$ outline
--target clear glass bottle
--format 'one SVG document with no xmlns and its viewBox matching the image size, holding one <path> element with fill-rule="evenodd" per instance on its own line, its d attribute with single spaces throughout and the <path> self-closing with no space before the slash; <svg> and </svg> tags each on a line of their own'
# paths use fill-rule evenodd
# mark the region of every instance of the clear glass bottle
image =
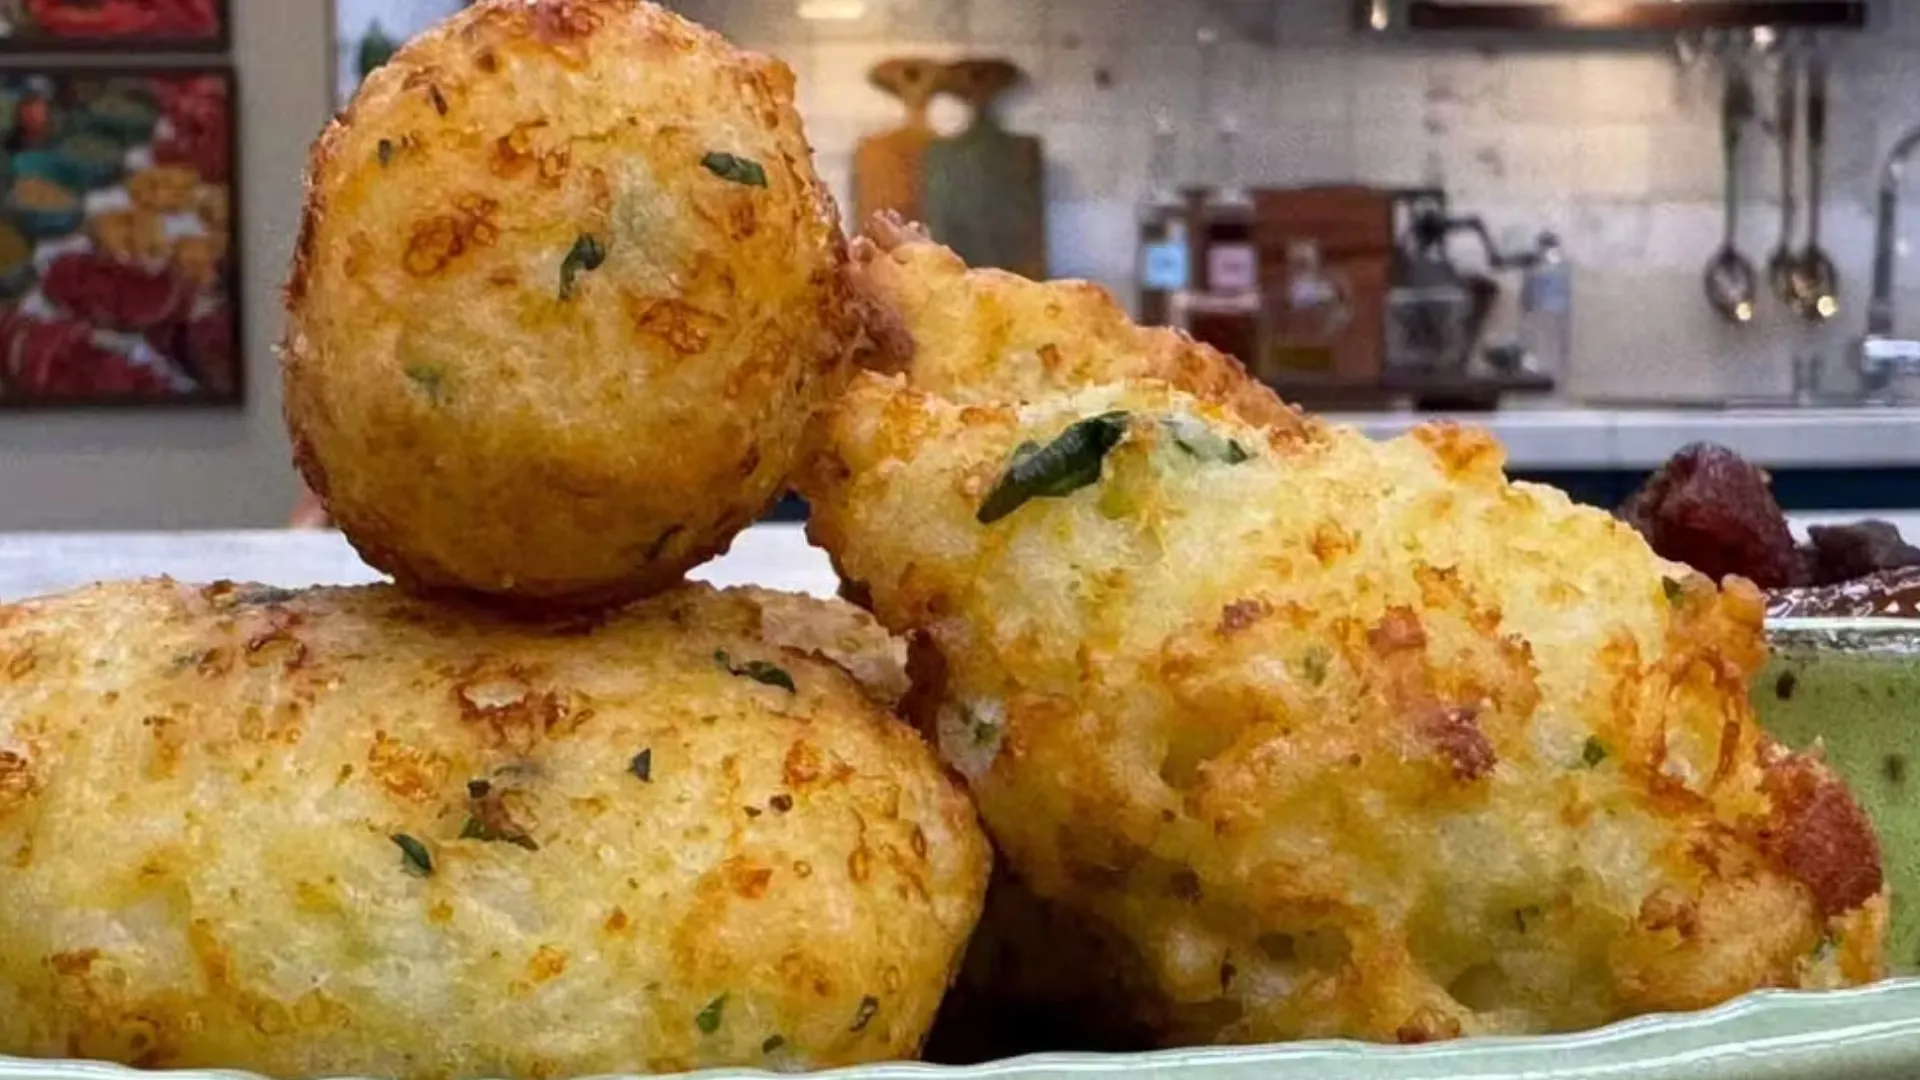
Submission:
<svg viewBox="0 0 1920 1080">
<path fill-rule="evenodd" d="M 1251 368 L 1259 367 L 1261 327 L 1258 256 L 1254 235 L 1255 212 L 1251 196 L 1238 181 L 1236 152 L 1237 126 L 1229 116 L 1220 123 L 1216 168 L 1197 211 L 1197 285 L 1184 307 L 1184 326 L 1194 337 L 1238 359 Z"/>
<path fill-rule="evenodd" d="M 1563 379 L 1567 376 L 1572 350 L 1572 285 L 1573 269 L 1557 236 L 1551 232 L 1543 232 L 1539 237 L 1534 258 L 1524 276 L 1519 334 L 1519 342 L 1525 352 L 1527 366 L 1532 372 Z"/>
<path fill-rule="evenodd" d="M 1266 317 L 1258 376 L 1271 380 L 1302 372 L 1329 374 L 1335 369 L 1338 339 L 1351 320 L 1350 290 L 1344 277 L 1324 264 L 1320 246 L 1312 240 L 1296 240 L 1288 244 L 1285 273 L 1269 292 L 1264 308 Z"/>
<path fill-rule="evenodd" d="M 1254 236 L 1255 210 L 1252 198 L 1239 177 L 1237 145 L 1239 133 L 1236 118 L 1223 116 L 1218 131 L 1218 181 L 1201 207 L 1202 248 L 1205 265 L 1204 287 L 1216 300 L 1257 299 L 1259 291 L 1258 259 Z"/>
<path fill-rule="evenodd" d="M 1156 114 L 1147 196 L 1140 208 L 1138 224 L 1139 262 L 1137 270 L 1138 309 L 1141 322 L 1147 325 L 1166 325 L 1173 317 L 1175 295 L 1191 287 L 1191 242 L 1186 203 L 1177 189 L 1175 177 L 1176 131 L 1170 118 L 1163 112 Z"/>
</svg>

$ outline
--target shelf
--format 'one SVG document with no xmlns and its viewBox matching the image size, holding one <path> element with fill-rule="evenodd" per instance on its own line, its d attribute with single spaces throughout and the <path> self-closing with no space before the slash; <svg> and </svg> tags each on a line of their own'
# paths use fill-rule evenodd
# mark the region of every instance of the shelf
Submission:
<svg viewBox="0 0 1920 1080">
<path fill-rule="evenodd" d="M 1866 0 L 1778 0 L 1764 3 L 1751 0 L 1700 0 L 1596 4 L 1571 2 L 1521 3 L 1451 2 L 1447 0 L 1412 0 L 1406 5 L 1404 26 L 1416 31 L 1637 31 L 1672 33 L 1713 29 L 1788 28 L 1863 29 L 1867 22 Z"/>
</svg>

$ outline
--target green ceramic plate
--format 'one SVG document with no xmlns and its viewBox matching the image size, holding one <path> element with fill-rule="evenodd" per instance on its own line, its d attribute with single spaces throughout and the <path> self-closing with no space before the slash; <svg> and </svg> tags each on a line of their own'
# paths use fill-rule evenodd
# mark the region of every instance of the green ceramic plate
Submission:
<svg viewBox="0 0 1920 1080">
<path fill-rule="evenodd" d="M 1486 1038 L 1408 1047 L 1312 1042 L 1260 1047 L 1191 1050 L 1127 1056 L 1041 1055 L 958 1069 L 905 1063 L 819 1074 L 849 1080 L 1920 1080 L 1920 979 L 1900 978 L 1862 989 L 1827 993 L 1761 992 L 1702 1013 L 1644 1017 L 1587 1033 L 1539 1038 Z M 1778 736 L 1798 746 L 1823 737 L 1831 761 L 1849 776 L 1881 829 L 1896 898 L 1910 881 L 1920 891 L 1920 799 L 1908 818 L 1906 784 L 1920 785 L 1920 620 L 1794 620 L 1770 625 L 1776 656 L 1754 693 L 1763 720 Z M 95 1063 L 0 1059 L 0 1080 L 155 1080 L 155 1074 Z M 1894 958 L 1908 970 L 1918 970 L 1916 917 L 1896 899 Z M 166 1080 L 259 1080 L 236 1072 L 184 1071 L 159 1075 Z M 708 1078 L 763 1074 L 714 1071 Z"/>
<path fill-rule="evenodd" d="M 1754 684 L 1753 699 L 1760 722 L 1778 739 L 1797 749 L 1823 743 L 1827 759 L 1847 780 L 1876 825 L 1894 902 L 1887 954 L 1895 973 L 1920 975 L 1920 621 L 1897 619 L 1794 619 L 1769 623 L 1773 657 L 1765 674 Z"/>
<path fill-rule="evenodd" d="M 1473 1039 L 1411 1047 L 1380 1047 L 1330 1041 L 1263 1047 L 1177 1051 L 1130 1056 L 1044 1055 L 961 1069 L 911 1064 L 866 1067 L 819 1074 L 849 1080 L 1913 1080 L 1920 1075 L 1920 980 L 1897 980 L 1858 990 L 1815 994 L 1772 992 L 1754 994 L 1714 1010 L 1689 1015 L 1646 1017 L 1580 1035 L 1515 1039 Z M 155 1074 L 93 1063 L 28 1061 L 0 1058 L 0 1080 L 187 1080 L 255 1080 L 242 1073 L 202 1071 Z M 765 1075 L 742 1072 L 709 1072 L 702 1077 Z"/>
</svg>

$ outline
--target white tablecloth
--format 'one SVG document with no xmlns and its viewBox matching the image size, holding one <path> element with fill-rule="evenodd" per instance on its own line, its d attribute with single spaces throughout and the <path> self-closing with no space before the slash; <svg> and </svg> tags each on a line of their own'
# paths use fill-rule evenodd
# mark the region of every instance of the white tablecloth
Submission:
<svg viewBox="0 0 1920 1080">
<path fill-rule="evenodd" d="M 338 533 L 278 530 L 198 533 L 0 533 L 0 601 L 65 590 L 97 580 L 164 575 L 195 583 L 226 579 L 292 587 L 314 584 L 358 584 L 381 580 L 382 575 L 366 566 Z M 721 585 L 750 584 L 823 596 L 834 596 L 838 582 L 824 554 L 808 545 L 799 525 L 768 524 L 755 526 L 737 538 L 729 554 L 696 570 L 694 577 Z"/>
<path fill-rule="evenodd" d="M 0 533 L 0 601 L 64 590 L 97 580 L 162 575 L 193 582 L 228 579 L 291 587 L 313 584 L 356 584 L 381 580 L 336 532 L 274 530 L 191 533 Z M 825 555 L 807 543 L 801 525 L 762 523 L 738 536 L 729 554 L 695 570 L 693 577 L 720 585 L 752 584 L 827 597 L 835 594 L 838 582 Z M 1876 517 L 1896 523 L 1910 540 L 1920 543 L 1920 511 L 1896 513 L 1864 512 L 1809 515 L 1793 519 L 1797 531 L 1808 525 Z"/>
</svg>

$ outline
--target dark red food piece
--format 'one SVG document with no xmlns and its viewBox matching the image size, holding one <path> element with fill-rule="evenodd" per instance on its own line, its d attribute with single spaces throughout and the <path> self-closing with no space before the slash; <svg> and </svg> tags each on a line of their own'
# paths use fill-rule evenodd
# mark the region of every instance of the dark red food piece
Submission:
<svg viewBox="0 0 1920 1080">
<path fill-rule="evenodd" d="M 1808 529 L 1815 560 L 1813 582 L 1820 584 L 1830 584 L 1854 580 L 1885 571 L 1920 565 L 1920 549 L 1906 543 L 1895 524 L 1878 520 L 1868 520 L 1845 526 L 1815 526 Z"/>
<path fill-rule="evenodd" d="M 1803 582 L 1806 573 L 1783 512 L 1771 493 L 1765 474 L 1727 448 L 1703 443 L 1686 446 L 1627 501 L 1621 512 L 1663 558 L 1685 563 L 1716 581 L 1729 575 L 1743 576 L 1762 588 L 1779 588 Z"/>
</svg>

